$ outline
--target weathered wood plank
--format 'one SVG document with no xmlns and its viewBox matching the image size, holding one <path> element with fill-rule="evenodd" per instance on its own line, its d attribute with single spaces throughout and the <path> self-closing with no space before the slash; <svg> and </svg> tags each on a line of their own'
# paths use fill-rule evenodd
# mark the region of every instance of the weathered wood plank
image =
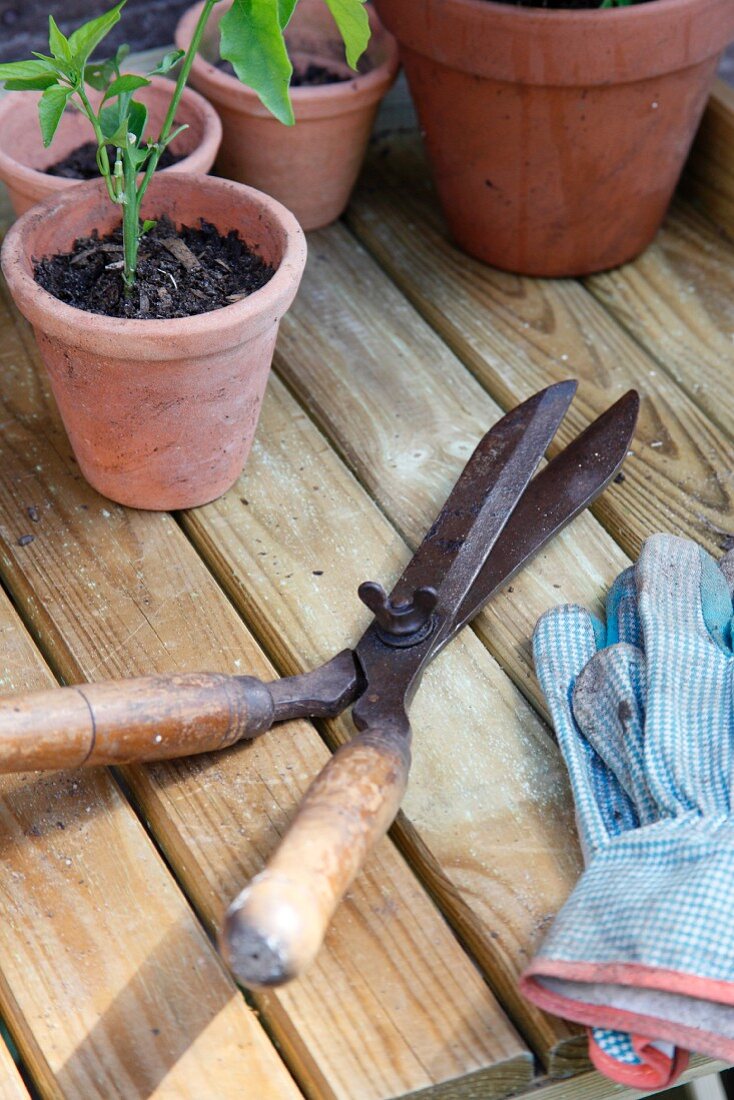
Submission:
<svg viewBox="0 0 734 1100">
<path fill-rule="evenodd" d="M 30 1100 L 29 1094 L 5 1042 L 0 1042 L 0 1100 Z"/>
<path fill-rule="evenodd" d="M 541 386 L 570 375 L 581 378 L 579 396 L 558 439 L 565 439 L 631 385 L 640 390 L 643 401 L 633 455 L 625 468 L 625 494 L 604 494 L 594 511 L 628 554 L 636 555 L 643 539 L 654 530 L 670 530 L 695 538 L 716 550 L 720 530 L 729 524 L 734 505 L 719 473 L 731 466 L 731 448 L 712 423 L 581 285 L 571 280 L 529 280 L 499 272 L 461 254 L 449 242 L 426 178 L 426 168 L 414 137 L 398 135 L 387 140 L 373 157 L 350 209 L 349 224 L 411 300 L 494 397 L 505 409 Z"/>
<path fill-rule="evenodd" d="M 9 363 L 1 454 L 0 504 L 7 526 L 3 567 L 5 580 L 57 670 L 67 680 L 197 668 L 270 675 L 274 672 L 174 520 L 167 516 L 128 511 L 105 502 L 80 480 L 28 357 L 34 353 L 24 324 L 5 331 Z M 444 923 L 388 840 L 384 842 L 339 914 L 321 958 L 304 979 L 285 990 L 258 997 L 259 1006 L 305 1089 L 318 1097 L 381 1098 L 426 1091 L 440 1098 L 466 1073 L 478 1072 L 490 1096 L 503 1095 L 529 1081 L 531 1061 Z M 292 722 L 260 741 L 217 756 L 125 770 L 126 779 L 151 828 L 207 925 L 214 929 L 225 905 L 270 852 L 308 782 L 326 759 L 327 749 L 309 724 Z M 19 548 L 24 506 L 31 496 L 44 511 L 35 543 Z M 238 1073 L 247 1077 L 247 1057 L 242 1058 Z"/>
<path fill-rule="evenodd" d="M 726 230 L 730 235 L 734 235 L 734 88 L 719 80 L 714 87 L 681 181 L 681 192 L 692 200 L 717 224 Z"/>
<path fill-rule="evenodd" d="M 729 441 L 734 440 L 734 247 L 709 221 L 681 201 L 676 204 L 654 243 L 635 263 L 587 280 L 587 287 L 661 367 L 667 371 Z M 731 452 L 728 469 L 718 469 L 720 484 L 731 493 Z M 732 517 L 727 511 L 721 526 L 732 533 Z"/>
<path fill-rule="evenodd" d="M 200 927 L 133 812 L 106 771 L 33 773 L 0 777 L 0 817 L 2 821 L 3 857 L 0 867 L 3 919 L 0 923 L 0 1007 L 42 1096 L 54 1097 L 165 1096 L 199 1097 L 214 1087 L 220 1096 L 242 1096 L 241 1065 L 243 1045 L 249 1050 L 250 1096 L 258 1100 L 273 1083 L 273 1095 L 285 1098 L 297 1095 L 262 1028 L 224 973 Z M 56 682 L 4 595 L 0 599 L 0 642 L 3 654 L 2 693 L 48 687 Z M 8 529 L 4 514 L 0 519 L 0 544 L 5 555 Z"/>
<path fill-rule="evenodd" d="M 465 632 L 427 673 L 410 713 L 414 728 L 414 765 L 396 836 L 491 979 L 494 989 L 541 1053 L 550 1054 L 554 1070 L 578 1064 L 579 1051 L 563 1046 L 571 1033 L 565 1024 L 540 1016 L 517 995 L 516 976 L 547 920 L 568 892 L 579 870 L 570 796 L 558 753 L 540 722 L 471 632 Z M 356 598 L 357 583 L 372 576 L 389 586 L 409 558 L 409 550 L 326 444 L 322 436 L 273 379 L 253 453 L 238 486 L 218 502 L 184 515 L 183 522 L 215 573 L 281 668 L 292 674 L 313 666 L 358 637 L 370 616 Z M 351 433 L 382 423 L 374 408 L 360 405 L 360 388 L 344 411 Z M 304 336 L 293 364 L 307 387 L 323 343 L 312 349 Z M 321 360 L 338 402 L 343 383 L 337 340 L 333 356 Z M 411 485 L 420 499 L 428 490 L 423 478 L 406 477 L 403 487 L 414 508 Z M 417 424 L 399 447 L 426 447 Z M 300 313 L 314 318 L 312 273 Z M 351 726 L 343 720 L 330 725 L 336 742 L 351 736 Z M 335 330 L 345 331 L 339 296 L 333 299 Z M 463 444 L 455 446 L 451 465 L 462 464 L 467 452 Z M 340 285 L 348 285 L 347 273 L 331 267 Z M 414 335 L 415 325 L 406 323 L 405 336 Z M 429 408 L 438 408 L 422 388 Z M 358 369 L 367 369 L 365 354 Z"/>
</svg>

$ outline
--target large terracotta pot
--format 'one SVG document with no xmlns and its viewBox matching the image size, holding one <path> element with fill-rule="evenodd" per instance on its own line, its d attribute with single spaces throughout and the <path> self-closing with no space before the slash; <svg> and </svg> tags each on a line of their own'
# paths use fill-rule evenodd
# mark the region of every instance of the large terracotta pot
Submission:
<svg viewBox="0 0 734 1100">
<path fill-rule="evenodd" d="M 11 92 L 0 99 L 0 179 L 7 185 L 14 212 L 19 216 L 37 202 L 81 182 L 49 175 L 44 170 L 63 158 L 83 143 L 95 139 L 89 121 L 79 111 L 67 110 L 63 115 L 51 146 L 44 149 L 38 121 L 38 103 L 41 93 Z M 175 122 L 189 126 L 171 142 L 170 151 L 185 158 L 163 171 L 206 174 L 212 167 L 222 136 L 220 120 L 216 112 L 204 98 L 187 87 L 182 97 Z M 159 132 L 169 105 L 174 85 L 163 77 L 154 77 L 150 86 L 138 90 L 134 97 L 148 107 L 150 132 Z M 90 95 L 96 105 L 101 95 L 92 91 Z"/>
<path fill-rule="evenodd" d="M 501 268 L 533 275 L 576 275 L 616 266 L 638 254 L 652 239 L 664 215 L 702 113 L 721 52 L 734 34 L 733 0 L 655 0 L 618 9 L 554 10 L 522 7 L 485 0 L 375 0 L 382 19 L 399 40 L 402 59 L 421 122 L 440 200 L 452 234 L 465 251 Z"/>
<path fill-rule="evenodd" d="M 190 82 L 214 105 L 222 120 L 224 139 L 216 164 L 218 174 L 252 185 L 277 198 L 294 213 L 305 230 L 325 226 L 340 216 L 347 204 L 363 160 L 379 102 L 394 81 L 398 65 L 397 44 L 382 27 L 374 11 L 369 11 L 372 34 L 364 74 L 357 75 L 345 65 L 343 45 L 324 0 L 301 0 L 286 33 L 289 53 L 295 63 L 314 61 L 351 77 L 348 81 L 320 86 L 301 86 L 290 89 L 296 125 L 287 127 L 272 116 L 252 90 L 214 65 L 219 56 L 219 22 L 227 6 L 215 8 L 191 73 Z M 203 4 L 198 4 L 183 15 L 175 33 L 178 48 L 187 49 Z"/>
<path fill-rule="evenodd" d="M 152 320 L 111 319 L 68 306 L 40 287 L 33 277 L 32 259 L 71 249 L 74 240 L 96 228 L 106 234 L 119 222 L 119 213 L 109 201 L 103 185 L 95 181 L 65 191 L 28 211 L 8 232 L 2 250 L 2 268 L 17 305 L 33 327 L 66 430 L 83 475 L 101 493 L 122 504 L 147 509 L 177 509 L 203 504 L 224 492 L 240 474 L 254 436 L 280 320 L 296 293 L 306 259 L 305 237 L 293 216 L 273 199 L 236 182 L 174 172 L 154 177 L 143 204 L 143 216 L 156 218 L 165 212 L 177 224 L 196 225 L 203 216 L 223 234 L 234 229 L 277 270 L 269 282 L 255 293 L 224 308 L 184 319 Z"/>
</svg>

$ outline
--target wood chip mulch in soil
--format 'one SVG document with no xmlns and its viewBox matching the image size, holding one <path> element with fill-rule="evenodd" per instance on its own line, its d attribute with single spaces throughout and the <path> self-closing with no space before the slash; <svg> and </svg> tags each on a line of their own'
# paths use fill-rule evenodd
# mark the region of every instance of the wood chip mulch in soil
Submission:
<svg viewBox="0 0 734 1100">
<path fill-rule="evenodd" d="M 129 297 L 125 296 L 121 272 L 123 251 L 121 227 L 104 237 L 93 234 L 75 241 L 72 252 L 34 260 L 35 279 L 41 286 L 66 304 L 91 312 L 117 318 L 138 319 L 163 319 L 192 316 L 224 307 L 247 296 L 264 286 L 275 273 L 234 231 L 222 238 L 215 227 L 201 219 L 199 228 L 183 226 L 178 233 L 168 217 L 163 217 L 140 241 L 137 281 Z"/>
<path fill-rule="evenodd" d="M 45 169 L 45 173 L 56 177 L 79 180 L 90 180 L 99 178 L 100 174 L 96 160 L 97 143 L 93 141 L 83 143 L 66 156 Z M 183 156 L 174 154 L 167 148 L 163 153 L 158 164 L 159 169 L 167 168 L 183 159 Z M 114 162 L 115 152 L 113 147 L 108 147 L 108 154 L 111 166 Z"/>
</svg>

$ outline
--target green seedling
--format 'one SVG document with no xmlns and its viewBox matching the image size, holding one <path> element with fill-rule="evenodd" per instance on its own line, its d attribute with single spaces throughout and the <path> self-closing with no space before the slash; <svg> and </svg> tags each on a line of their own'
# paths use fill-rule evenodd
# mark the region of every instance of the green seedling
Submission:
<svg viewBox="0 0 734 1100">
<path fill-rule="evenodd" d="M 8 90 L 40 91 L 39 120 L 44 146 L 50 146 L 65 108 L 78 108 L 89 119 L 97 145 L 97 164 L 111 201 L 122 208 L 124 265 L 121 273 L 127 294 L 135 284 L 139 244 L 143 235 L 156 223 L 140 218 L 141 203 L 165 149 L 185 127 L 174 127 L 177 110 L 210 16 L 219 0 L 206 0 L 188 50 L 168 52 L 154 69 L 144 75 L 121 72 L 130 48 L 122 45 L 111 59 L 91 60 L 95 52 L 118 21 L 126 0 L 121 0 L 114 8 L 65 36 L 49 14 L 49 55 L 34 53 L 32 60 L 0 64 L 0 80 Z M 265 106 L 285 125 L 295 122 L 288 92 L 292 69 L 283 35 L 299 0 L 235 0 L 220 22 L 222 58 L 231 62 L 238 78 L 257 93 Z M 324 0 L 332 14 L 345 44 L 347 62 L 354 69 L 369 41 L 369 23 L 363 0 Z M 135 92 L 151 83 L 150 77 L 167 72 L 180 65 L 165 120 L 157 137 L 146 136 L 147 109 L 134 98 Z M 88 93 L 90 87 L 103 94 L 99 106 L 95 111 Z M 111 159 L 108 146 L 116 151 Z"/>
</svg>

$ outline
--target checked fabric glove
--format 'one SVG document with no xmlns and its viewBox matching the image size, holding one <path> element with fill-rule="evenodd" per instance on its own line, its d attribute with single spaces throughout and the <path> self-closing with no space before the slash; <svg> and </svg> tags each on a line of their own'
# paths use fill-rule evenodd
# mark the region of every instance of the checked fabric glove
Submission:
<svg viewBox="0 0 734 1100">
<path fill-rule="evenodd" d="M 605 684 L 604 701 L 596 727 L 609 727 L 609 716 L 635 715 L 641 725 L 636 689 L 624 661 L 600 666 L 600 661 L 625 649 L 637 653 L 641 635 L 637 613 L 634 577 L 631 568 L 619 577 L 608 594 L 606 626 L 580 607 L 557 607 L 542 617 L 537 626 L 534 641 L 536 671 L 548 703 L 572 784 L 579 833 L 586 864 L 613 839 L 639 826 L 640 817 L 623 779 L 627 771 L 622 737 L 604 736 L 598 753 L 592 741 L 583 735 L 572 706 L 573 693 L 583 671 L 594 667 L 594 698 L 600 698 L 599 689 Z M 687 1064 L 687 1055 L 670 1044 L 657 1044 L 648 1039 L 612 1029 L 592 1028 L 589 1032 L 589 1054 L 596 1068 L 618 1083 L 645 1089 L 661 1088 L 671 1084 Z"/>
<path fill-rule="evenodd" d="M 625 574 L 617 584 L 627 588 L 626 635 L 622 640 L 607 629 L 609 646 L 591 657 L 566 686 L 566 706 L 555 656 L 594 621 L 579 608 L 563 608 L 540 619 L 535 638 L 536 661 L 572 779 L 579 818 L 593 819 L 594 831 L 581 832 L 587 858 L 586 869 L 521 983 L 527 996 L 541 1007 L 594 1027 L 603 1044 L 603 1029 L 640 1036 L 673 1044 L 729 1061 L 734 1061 L 734 821 L 731 803 L 734 784 L 734 655 L 732 651 L 731 556 L 720 565 L 692 542 L 660 534 L 646 541 L 633 575 Z M 593 780 L 601 766 L 623 792 L 637 820 L 631 827 L 610 827 L 619 807 L 589 815 L 589 797 L 597 797 L 597 812 L 605 793 Z M 594 765 L 579 766 L 585 755 Z"/>
</svg>

